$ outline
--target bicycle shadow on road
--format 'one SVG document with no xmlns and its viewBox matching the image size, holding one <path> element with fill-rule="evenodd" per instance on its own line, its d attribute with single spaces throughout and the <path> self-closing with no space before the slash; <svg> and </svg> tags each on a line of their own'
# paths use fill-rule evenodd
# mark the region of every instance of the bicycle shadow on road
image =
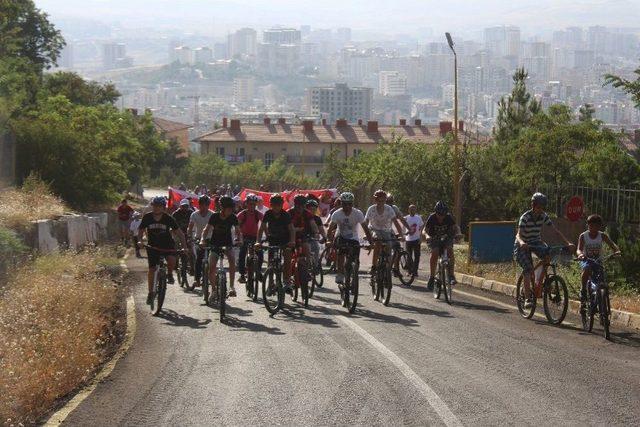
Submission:
<svg viewBox="0 0 640 427">
<path fill-rule="evenodd" d="M 308 308 L 303 307 L 289 306 L 284 307 L 281 312 L 287 316 L 282 320 L 287 321 L 305 323 L 305 324 L 316 325 L 328 328 L 338 328 L 337 322 L 330 317 L 318 317 L 309 315 L 309 312 L 313 312 L 317 314 L 331 316 L 332 314 L 328 308 L 314 305 L 311 299 Z"/>
<path fill-rule="evenodd" d="M 204 329 L 207 324 L 211 323 L 211 319 L 203 319 L 205 320 L 198 319 L 182 314 L 180 314 L 172 310 L 168 309 L 162 309 L 164 310 L 155 317 L 157 317 L 167 321 L 162 324 L 166 325 L 180 327 L 188 327 L 194 329 Z"/>
<path fill-rule="evenodd" d="M 270 335 L 285 335 L 285 332 L 282 332 L 279 328 L 275 327 L 269 327 L 263 324 L 254 323 L 237 317 L 231 316 L 227 314 L 222 322 L 224 324 L 232 329 L 232 331 L 243 332 L 259 332 L 266 333 Z"/>
<path fill-rule="evenodd" d="M 456 306 L 461 307 L 465 309 L 481 311 L 491 311 L 500 314 L 504 314 L 512 312 L 508 309 L 482 304 L 477 304 L 465 301 L 455 301 L 452 303 Z"/>
<path fill-rule="evenodd" d="M 408 311 L 424 315 L 431 315 L 444 318 L 454 318 L 455 316 L 446 311 L 436 310 L 431 309 L 423 307 L 420 307 L 409 305 L 402 303 L 397 303 L 391 302 L 389 306 L 393 308 L 397 308 L 404 311 Z"/>
<path fill-rule="evenodd" d="M 634 348 L 640 348 L 640 336 L 632 332 L 618 331 L 611 331 L 610 341 L 612 344 L 616 344 Z M 592 336 L 599 336 L 605 342 L 606 342 L 603 336 L 604 332 L 602 329 L 595 326 L 592 332 L 586 332 L 579 326 L 570 325 L 565 323 L 558 325 L 552 325 L 545 321 L 537 319 L 533 321 L 537 325 L 577 332 L 579 335 L 587 337 Z"/>
</svg>

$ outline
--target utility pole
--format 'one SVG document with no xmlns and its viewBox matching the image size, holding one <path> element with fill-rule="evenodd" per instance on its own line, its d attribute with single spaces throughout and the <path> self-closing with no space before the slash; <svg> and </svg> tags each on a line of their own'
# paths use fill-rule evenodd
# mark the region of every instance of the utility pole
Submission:
<svg viewBox="0 0 640 427">
<path fill-rule="evenodd" d="M 455 45 L 450 33 L 446 32 L 445 35 L 449 46 L 454 55 L 454 121 L 453 125 L 454 143 L 454 174 L 453 178 L 454 216 L 459 225 L 461 221 L 461 205 L 460 182 L 460 163 L 459 144 L 458 131 L 459 127 L 458 108 L 458 77 L 457 54 L 454 47 Z"/>
</svg>

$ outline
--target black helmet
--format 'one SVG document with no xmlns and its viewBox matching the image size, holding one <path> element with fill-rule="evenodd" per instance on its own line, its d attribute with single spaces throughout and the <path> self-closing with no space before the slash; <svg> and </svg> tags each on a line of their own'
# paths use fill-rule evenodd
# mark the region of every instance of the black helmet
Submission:
<svg viewBox="0 0 640 427">
<path fill-rule="evenodd" d="M 293 200 L 295 206 L 304 206 L 306 203 L 307 199 L 304 195 L 300 194 L 299 194 L 295 196 Z"/>
<path fill-rule="evenodd" d="M 539 192 L 535 192 L 537 193 L 534 193 L 531 199 L 531 202 L 539 205 L 543 207 L 546 207 L 548 200 L 547 196 Z"/>
<path fill-rule="evenodd" d="M 166 198 L 163 196 L 155 196 L 157 197 L 153 197 L 150 204 L 153 206 L 161 206 L 165 207 L 167 202 Z"/>
<path fill-rule="evenodd" d="M 447 214 L 449 210 L 446 204 L 442 201 L 438 201 L 436 204 L 434 209 L 437 214 L 443 215 Z"/>
<path fill-rule="evenodd" d="M 222 196 L 221 198 L 220 196 L 219 202 L 222 209 L 229 208 L 233 208 L 234 206 L 234 202 L 232 198 L 228 196 Z"/>
<path fill-rule="evenodd" d="M 199 205 L 206 206 L 210 205 L 211 201 L 210 197 L 207 195 L 201 195 L 198 200 L 199 204 Z"/>
<path fill-rule="evenodd" d="M 284 201 L 283 197 L 279 194 L 275 194 L 271 196 L 269 201 L 271 206 L 276 205 L 283 205 Z"/>
</svg>

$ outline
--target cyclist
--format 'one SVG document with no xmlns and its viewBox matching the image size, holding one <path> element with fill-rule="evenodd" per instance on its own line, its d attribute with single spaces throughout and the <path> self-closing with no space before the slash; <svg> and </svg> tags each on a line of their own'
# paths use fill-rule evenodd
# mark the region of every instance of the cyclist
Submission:
<svg viewBox="0 0 640 427">
<path fill-rule="evenodd" d="M 341 203 L 340 198 L 337 198 L 334 202 L 332 207 L 329 211 L 328 216 L 324 224 L 325 228 L 330 226 L 331 216 L 332 216 L 334 212 L 341 208 Z"/>
<path fill-rule="evenodd" d="M 405 216 L 405 221 L 409 226 L 407 230 L 406 244 L 406 250 L 412 261 L 413 270 L 411 273 L 414 277 L 418 275 L 418 269 L 421 251 L 421 237 L 425 225 L 421 216 L 417 214 L 417 207 L 413 204 L 408 207 L 409 215 Z"/>
<path fill-rule="evenodd" d="M 245 275 L 246 271 L 246 259 L 248 246 L 256 244 L 259 225 L 260 222 L 263 218 L 263 214 L 256 209 L 258 198 L 255 194 L 251 193 L 246 196 L 246 208 L 239 213 L 238 216 L 239 228 L 243 238 L 243 243 L 240 249 L 238 267 L 240 274 L 239 283 L 246 283 L 246 279 Z M 260 252 L 257 256 L 261 257 Z M 260 263 L 263 261 L 260 257 Z"/>
<path fill-rule="evenodd" d="M 233 199 L 228 196 L 222 196 L 219 200 L 219 211 L 212 214 L 205 228 L 201 237 L 201 244 L 206 244 L 206 237 L 211 231 L 210 245 L 214 248 L 227 247 L 226 253 L 229 266 L 229 282 L 230 286 L 228 296 L 233 297 L 237 296 L 234 284 L 235 278 L 235 261 L 233 247 L 234 242 L 233 237 L 233 229 L 238 226 L 238 221 L 237 216 L 233 213 L 234 205 Z M 214 290 L 217 286 L 217 265 L 218 255 L 215 250 L 210 251 L 209 274 L 209 280 Z M 242 244 L 242 236 L 236 232 L 238 244 Z"/>
<path fill-rule="evenodd" d="M 435 206 L 434 212 L 429 215 L 426 222 L 425 227 L 427 243 L 431 251 L 430 256 L 430 275 L 427 287 L 428 290 L 433 290 L 438 259 L 440 254 L 439 250 L 441 238 L 445 237 L 445 245 L 450 262 L 449 267 L 450 284 L 454 286 L 457 282 L 455 278 L 455 262 L 453 248 L 454 239 L 457 232 L 456 221 L 449 212 L 447 205 L 442 201 L 438 201 Z"/>
<path fill-rule="evenodd" d="M 268 209 L 264 204 L 264 199 L 263 197 L 258 195 L 257 198 L 257 204 L 256 208 L 264 217 L 264 215 Z"/>
<path fill-rule="evenodd" d="M 312 198 L 307 200 L 306 205 L 306 209 L 313 215 L 313 219 L 315 223 L 319 233 L 313 236 L 315 238 L 310 241 L 310 247 L 314 260 L 318 260 L 320 255 L 320 242 L 327 242 L 327 236 L 322 220 L 318 214 L 317 216 L 317 212 L 319 208 L 319 204 L 317 200 Z M 322 240 L 318 241 L 321 237 Z"/>
<path fill-rule="evenodd" d="M 620 255 L 620 248 L 613 242 L 607 234 L 601 231 L 603 220 L 601 216 L 596 214 L 592 214 L 587 218 L 588 230 L 584 232 L 579 236 L 576 254 L 581 261 L 582 274 L 581 300 L 585 301 L 588 299 L 586 285 L 592 274 L 594 268 L 599 268 L 601 267 L 591 260 L 601 260 L 602 256 L 602 250 L 603 242 L 607 244 L 615 254 Z"/>
<path fill-rule="evenodd" d="M 393 232 L 393 226 L 395 225 L 397 229 L 401 229 L 401 225 L 393 208 L 387 204 L 387 193 L 383 190 L 377 190 L 374 194 L 375 204 L 369 207 L 365 215 L 365 220 L 375 239 L 384 240 L 385 246 L 392 248 L 392 243 L 395 239 L 395 235 Z M 382 245 L 380 241 L 376 241 L 374 246 L 371 271 L 371 274 L 374 274 L 377 261 Z"/>
<path fill-rule="evenodd" d="M 346 246 L 352 246 L 356 247 L 356 259 L 359 259 L 359 242 L 357 228 L 360 224 L 365 234 L 368 242 L 371 244 L 373 240 L 371 232 L 365 220 L 365 216 L 359 209 L 353 208 L 354 196 L 351 192 L 342 192 L 339 197 L 342 207 L 332 214 L 330 220 L 331 224 L 328 231 L 328 241 L 339 249 Z M 336 283 L 340 285 L 344 284 L 344 266 L 345 256 L 344 251 L 337 250 L 337 266 Z M 334 238 L 336 231 L 338 235 Z"/>
<path fill-rule="evenodd" d="M 198 200 L 198 210 L 191 215 L 187 231 L 187 236 L 195 238 L 196 243 L 201 238 L 204 229 L 208 223 L 213 213 L 209 208 L 212 200 L 206 195 L 201 195 Z M 195 247 L 196 256 L 195 261 L 195 286 L 201 286 L 201 280 L 203 272 L 202 267 L 205 251 L 201 246 L 196 244 Z M 209 239 L 212 237 L 210 233 L 204 238 Z"/>
<path fill-rule="evenodd" d="M 294 207 L 288 210 L 294 228 L 296 248 L 300 247 L 303 255 L 304 259 L 308 259 L 311 253 L 309 241 L 311 236 L 318 235 L 319 231 L 314 220 L 314 216 L 305 207 L 308 198 L 300 193 L 293 198 Z M 298 259 L 298 268 L 305 268 L 304 261 L 303 259 Z"/>
<path fill-rule="evenodd" d="M 265 213 L 258 232 L 256 245 L 256 249 L 260 249 L 260 244 L 262 237 L 266 232 L 268 242 L 270 246 L 276 246 L 283 247 L 283 269 L 284 277 L 283 284 L 286 292 L 291 292 L 290 277 L 291 279 L 291 261 L 292 255 L 291 248 L 295 247 L 295 231 L 289 213 L 283 210 L 284 198 L 278 194 L 274 194 L 270 199 L 270 203 L 271 209 L 267 210 Z"/>
<path fill-rule="evenodd" d="M 153 198 L 151 202 L 152 211 L 144 215 L 140 224 L 138 231 L 138 246 L 142 247 L 142 239 L 146 230 L 149 248 L 147 248 L 148 268 L 148 289 L 147 304 L 151 304 L 155 296 L 153 293 L 153 285 L 155 272 L 161 256 L 166 256 L 168 273 L 167 282 L 170 284 L 174 283 L 172 273 L 175 266 L 175 256 L 166 254 L 153 248 L 170 251 L 175 249 L 175 240 L 177 237 L 185 248 L 186 242 L 185 237 L 175 220 L 165 212 L 166 204 L 166 198 L 159 196 Z"/>
<path fill-rule="evenodd" d="M 530 308 L 532 305 L 530 287 L 530 278 L 533 267 L 532 252 L 538 257 L 546 262 L 549 262 L 549 247 L 542 241 L 541 234 L 543 225 L 551 226 L 554 231 L 566 244 L 571 250 L 573 246 L 561 232 L 555 226 L 545 211 L 548 199 L 544 194 L 537 192 L 531 197 L 531 209 L 525 212 L 520 218 L 518 224 L 518 230 L 514 244 L 514 258 L 523 270 L 525 300 L 525 308 Z"/>
<path fill-rule="evenodd" d="M 180 201 L 179 206 L 177 210 L 173 212 L 172 216 L 177 223 L 180 229 L 185 235 L 188 245 L 189 243 L 191 235 L 187 232 L 191 216 L 194 212 L 191 206 L 191 202 L 189 198 L 185 198 Z M 180 254 L 181 260 L 184 263 L 191 258 L 190 255 L 191 251 L 189 249 L 189 252 Z M 184 247 L 185 251 L 189 248 Z"/>
</svg>

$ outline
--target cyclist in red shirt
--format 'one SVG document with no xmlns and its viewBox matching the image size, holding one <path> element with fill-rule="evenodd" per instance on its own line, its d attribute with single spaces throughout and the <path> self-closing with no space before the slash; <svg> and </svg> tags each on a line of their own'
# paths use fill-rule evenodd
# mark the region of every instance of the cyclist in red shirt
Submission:
<svg viewBox="0 0 640 427">
<path fill-rule="evenodd" d="M 239 252 L 239 258 L 238 269 L 240 273 L 239 283 L 246 283 L 246 279 L 245 275 L 246 271 L 246 259 L 248 246 L 256 243 L 257 236 L 260 222 L 263 218 L 263 214 L 256 209 L 258 198 L 256 195 L 251 193 L 246 198 L 246 208 L 237 214 L 238 217 L 240 232 L 242 234 L 243 242 Z M 261 259 L 261 251 L 258 255 Z"/>
<path fill-rule="evenodd" d="M 294 197 L 294 207 L 288 210 L 295 232 L 296 248 L 300 247 L 304 258 L 298 261 L 300 266 L 304 268 L 304 259 L 308 259 L 310 255 L 310 249 L 309 240 L 312 236 L 317 235 L 319 231 L 314 219 L 314 215 L 305 208 L 307 199 L 303 194 L 299 194 Z"/>
</svg>

